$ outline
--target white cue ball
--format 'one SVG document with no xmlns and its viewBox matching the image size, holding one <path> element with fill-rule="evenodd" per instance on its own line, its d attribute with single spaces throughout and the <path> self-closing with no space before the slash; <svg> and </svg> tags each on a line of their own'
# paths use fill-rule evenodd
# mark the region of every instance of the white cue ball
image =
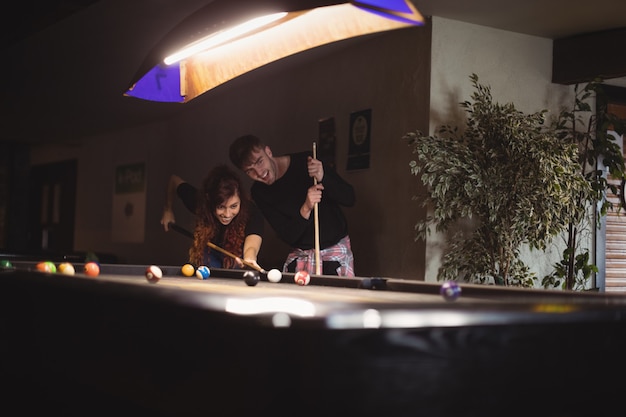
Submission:
<svg viewBox="0 0 626 417">
<path fill-rule="evenodd" d="M 282 278 L 282 273 L 277 269 L 271 269 L 268 273 L 267 275 L 268 281 L 275 283 L 280 282 Z"/>
</svg>

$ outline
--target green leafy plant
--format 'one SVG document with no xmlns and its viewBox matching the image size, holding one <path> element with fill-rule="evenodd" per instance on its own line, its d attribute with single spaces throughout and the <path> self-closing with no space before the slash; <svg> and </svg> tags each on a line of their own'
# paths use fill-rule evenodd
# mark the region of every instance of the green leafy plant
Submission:
<svg viewBox="0 0 626 417">
<path fill-rule="evenodd" d="M 583 85 L 575 85 L 574 103 L 571 110 L 565 110 L 561 112 L 551 128 L 561 143 L 577 145 L 578 151 L 579 170 L 592 189 L 593 193 L 583 193 L 574 196 L 577 207 L 585 207 L 595 212 L 595 222 L 587 222 L 576 213 L 563 213 L 563 217 L 569 215 L 569 223 L 565 235 L 566 248 L 561 261 L 554 265 L 554 271 L 543 278 L 542 285 L 546 288 L 558 288 L 573 290 L 581 290 L 585 289 L 593 273 L 599 272 L 597 266 L 591 262 L 589 249 L 581 245 L 581 234 L 588 233 L 593 223 L 600 229 L 601 219 L 610 210 L 616 209 L 607 197 L 608 192 L 618 195 L 618 186 L 608 181 L 607 174 L 616 179 L 624 178 L 624 160 L 621 148 L 609 132 L 611 129 L 621 135 L 625 129 L 625 122 L 606 110 L 602 80 L 598 79 Z M 595 99 L 597 110 L 593 112 L 590 102 Z M 587 115 L 588 122 L 583 121 Z"/>
<path fill-rule="evenodd" d="M 490 87 L 479 83 L 477 74 L 471 74 L 470 79 L 475 90 L 470 100 L 460 103 L 467 116 L 466 126 L 462 129 L 448 125 L 441 126 L 434 135 L 428 136 L 419 131 L 410 132 L 403 136 L 416 157 L 410 164 L 410 172 L 419 178 L 426 191 L 423 195 L 414 196 L 424 205 L 431 208 L 427 217 L 416 224 L 416 239 L 427 237 L 433 224 L 438 232 L 447 232 L 454 226 L 456 232 L 447 238 L 447 247 L 438 276 L 439 280 L 463 280 L 467 282 L 529 287 L 534 285 L 536 277 L 520 258 L 520 248 L 526 244 L 532 249 L 544 250 L 554 237 L 562 233 L 574 222 L 582 221 L 587 213 L 585 207 L 577 205 L 578 197 L 589 202 L 596 197 L 595 191 L 580 170 L 579 151 L 576 143 L 566 143 L 558 138 L 555 130 L 546 128 L 544 124 L 547 110 L 527 115 L 517 110 L 513 104 L 499 104 L 493 101 Z M 469 228 L 459 227 L 460 220 L 469 219 L 473 222 Z"/>
</svg>

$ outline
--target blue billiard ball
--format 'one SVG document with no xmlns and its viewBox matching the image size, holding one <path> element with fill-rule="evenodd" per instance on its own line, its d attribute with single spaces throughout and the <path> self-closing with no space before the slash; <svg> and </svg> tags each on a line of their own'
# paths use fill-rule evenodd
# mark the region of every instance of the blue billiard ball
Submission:
<svg viewBox="0 0 626 417">
<path fill-rule="evenodd" d="M 442 285 L 440 289 L 440 293 L 446 301 L 455 301 L 461 294 L 461 288 L 456 281 L 447 281 Z"/>
<path fill-rule="evenodd" d="M 359 286 L 361 288 L 368 289 L 372 289 L 372 280 L 369 278 L 363 278 L 360 283 Z"/>
<path fill-rule="evenodd" d="M 207 280 L 210 276 L 210 269 L 206 266 L 199 266 L 196 270 L 195 274 L 198 279 Z"/>
</svg>

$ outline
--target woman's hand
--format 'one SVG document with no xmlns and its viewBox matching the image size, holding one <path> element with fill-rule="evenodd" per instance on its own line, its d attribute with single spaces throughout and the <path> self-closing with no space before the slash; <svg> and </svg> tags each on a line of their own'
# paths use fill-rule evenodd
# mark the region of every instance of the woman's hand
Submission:
<svg viewBox="0 0 626 417">
<path fill-rule="evenodd" d="M 165 208 L 161 219 L 161 223 L 163 226 L 165 231 L 168 232 L 169 230 L 169 224 L 171 223 L 175 223 L 175 217 L 173 211 L 170 209 Z"/>
<path fill-rule="evenodd" d="M 238 257 L 234 258 L 235 262 L 239 268 L 243 269 L 245 267 L 249 267 L 253 265 L 254 269 L 261 270 L 262 268 L 258 265 L 256 260 L 254 259 L 246 259 L 242 261 L 242 259 Z"/>
</svg>

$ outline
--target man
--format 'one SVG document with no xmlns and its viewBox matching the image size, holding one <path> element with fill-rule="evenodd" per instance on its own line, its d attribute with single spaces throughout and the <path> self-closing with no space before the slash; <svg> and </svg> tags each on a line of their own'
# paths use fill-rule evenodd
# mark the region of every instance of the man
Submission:
<svg viewBox="0 0 626 417">
<path fill-rule="evenodd" d="M 322 263 L 322 274 L 329 275 L 354 276 L 354 264 L 346 218 L 340 206 L 352 207 L 355 202 L 354 188 L 331 169 L 325 171 L 323 162 L 313 158 L 309 152 L 303 152 L 274 156 L 269 146 L 265 145 L 257 136 L 247 135 L 238 138 L 230 145 L 230 161 L 255 181 L 251 189 L 251 196 L 268 222 L 283 241 L 292 247 L 282 270 L 288 272 L 304 269 L 311 273 L 315 272 L 315 237 L 314 206 L 318 204 L 320 256 Z"/>
</svg>

